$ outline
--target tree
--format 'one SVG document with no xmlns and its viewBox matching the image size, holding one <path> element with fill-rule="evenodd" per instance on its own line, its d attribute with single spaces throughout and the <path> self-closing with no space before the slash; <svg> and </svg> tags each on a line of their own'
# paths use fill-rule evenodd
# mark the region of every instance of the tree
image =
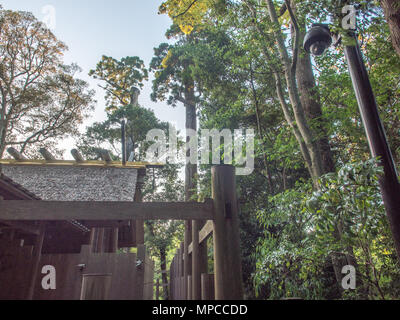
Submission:
<svg viewBox="0 0 400 320">
<path fill-rule="evenodd" d="M 119 60 L 103 55 L 101 60 L 97 65 L 95 70 L 90 70 L 89 75 L 96 79 L 100 80 L 106 84 L 99 86 L 106 91 L 106 101 L 108 105 L 106 109 L 108 111 L 112 111 L 118 108 L 118 106 L 131 104 L 133 105 L 137 104 L 137 100 L 140 90 L 143 86 L 143 81 L 148 80 L 148 72 L 144 65 L 144 63 L 138 56 L 130 57 L 126 57 Z"/>
<path fill-rule="evenodd" d="M 155 73 L 155 79 L 153 82 L 153 92 L 151 97 L 154 101 L 163 100 L 168 96 L 168 103 L 175 106 L 178 101 L 184 104 L 186 111 L 186 141 L 188 146 L 192 138 L 198 139 L 192 135 L 197 133 L 197 112 L 196 108 L 198 99 L 196 96 L 196 85 L 191 70 L 193 63 L 190 52 L 191 46 L 195 40 L 193 34 L 183 36 L 175 24 L 167 31 L 167 35 L 179 38 L 179 41 L 173 45 L 169 45 L 165 43 L 154 49 L 155 55 L 150 64 L 150 69 Z M 185 169 L 185 201 L 196 201 L 198 194 L 197 178 L 198 174 L 198 168 L 197 163 L 187 162 Z M 194 270 L 192 278 L 193 284 L 193 288 L 200 289 L 201 273 L 197 271 L 199 266 L 195 263 L 199 260 L 206 260 L 207 250 L 205 243 L 199 251 L 199 244 L 193 245 L 193 251 L 192 268 Z M 185 228 L 185 256 L 187 256 L 189 242 L 197 236 L 204 222 L 194 221 L 193 222 L 187 221 Z M 188 279 L 189 261 L 187 258 L 184 269 L 184 278 Z M 200 299 L 201 292 L 198 290 L 193 290 L 193 299 Z M 185 155 L 193 157 L 188 149 Z"/>
<path fill-rule="evenodd" d="M 110 150 L 114 159 L 121 159 L 122 150 L 121 149 L 121 124 L 124 119 L 126 122 L 126 137 L 131 145 L 131 149 L 134 153 L 133 161 L 144 161 L 149 143 L 146 142 L 146 136 L 149 131 L 155 129 L 160 129 L 164 131 L 168 130 L 169 125 L 165 122 L 161 122 L 155 115 L 153 111 L 137 105 L 133 105 L 129 104 L 118 108 L 111 112 L 107 112 L 107 120 L 101 122 L 97 122 L 87 128 L 85 134 L 81 136 L 78 142 L 78 146 L 82 153 L 88 157 L 94 159 L 98 158 L 97 150 L 100 148 Z"/>
<path fill-rule="evenodd" d="M 166 9 L 178 27 L 189 24 L 194 29 L 185 31 L 195 40 L 185 46 L 185 56 L 190 58 L 190 74 L 196 86 L 196 107 L 201 128 L 254 128 L 257 133 L 254 175 L 238 178 L 239 199 L 241 203 L 241 235 L 244 257 L 244 276 L 248 297 L 252 297 L 252 279 L 259 288 L 262 298 L 302 297 L 323 299 L 342 298 L 387 298 L 398 282 L 399 269 L 396 262 L 392 243 L 383 213 L 377 186 L 369 184 L 372 180 L 359 183 L 357 179 L 370 179 L 375 174 L 367 169 L 369 152 L 341 45 L 327 51 L 323 56 L 311 59 L 300 46 L 306 29 L 313 22 L 321 22 L 335 17 L 331 30 L 338 31 L 343 2 L 334 0 L 315 1 L 215 1 L 197 0 L 197 4 L 209 4 L 200 10 L 188 9 L 192 1 L 164 1 L 173 6 Z M 376 1 L 355 1 L 359 39 L 390 143 L 397 162 L 400 152 L 398 136 L 399 124 L 399 58 L 391 48 L 389 28 Z M 350 294 L 341 290 L 341 263 L 356 265 L 359 291 Z M 311 150 L 304 137 L 296 113 L 300 111 L 308 126 L 311 139 L 317 149 Z M 200 167 L 200 181 L 201 197 L 209 196 L 209 176 L 206 168 Z M 321 170 L 318 176 L 313 171 L 310 151 L 318 150 L 321 157 Z M 314 193 L 320 205 L 313 209 L 305 208 L 304 203 L 311 198 Z M 167 92 L 174 102 L 174 90 L 158 91 Z M 213 5 L 220 2 L 224 2 L 224 10 Z M 351 182 L 341 179 L 345 171 Z M 186 22 L 185 12 L 189 13 Z"/>
<path fill-rule="evenodd" d="M 400 56 L 400 3 L 395 0 L 381 0 L 380 2 L 385 14 L 386 19 L 389 26 L 392 40 L 393 47 L 394 47 L 398 55 Z"/>
<path fill-rule="evenodd" d="M 159 13 L 166 14 L 173 20 L 174 24 L 178 26 L 184 34 L 189 34 L 193 31 L 194 27 L 198 27 L 202 22 L 204 18 L 204 14 L 208 11 L 208 9 L 213 2 L 212 0 L 169 0 L 162 3 L 159 9 Z"/>
<path fill-rule="evenodd" d="M 7 146 L 13 146 L 19 148 L 22 153 L 35 153 L 32 147 L 38 145 L 54 148 L 55 140 L 62 136 L 76 134 L 78 129 L 77 127 L 92 108 L 94 92 L 88 89 L 88 83 L 75 78 L 76 73 L 81 70 L 76 65 L 66 66 L 62 64 L 63 52 L 68 48 L 61 42 L 40 22 L 31 13 L 0 10 L 0 17 L 0 145 L 0 158 Z"/>
</svg>

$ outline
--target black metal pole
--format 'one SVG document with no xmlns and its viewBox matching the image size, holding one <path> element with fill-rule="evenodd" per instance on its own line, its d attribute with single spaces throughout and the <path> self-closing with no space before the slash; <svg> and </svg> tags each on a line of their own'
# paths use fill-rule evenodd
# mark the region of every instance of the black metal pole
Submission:
<svg viewBox="0 0 400 320">
<path fill-rule="evenodd" d="M 380 119 L 376 102 L 358 42 L 357 38 L 353 35 L 355 42 L 354 46 L 345 46 L 344 50 L 355 93 L 357 98 L 358 104 L 372 156 L 380 158 L 380 162 L 384 169 L 384 175 L 379 181 L 384 204 L 389 221 L 398 257 L 400 260 L 400 187 L 397 172 L 382 123 Z"/>
<path fill-rule="evenodd" d="M 126 165 L 126 160 L 127 162 L 126 155 L 126 123 L 124 119 L 121 124 L 121 134 L 122 152 L 122 164 L 125 165 Z"/>
</svg>

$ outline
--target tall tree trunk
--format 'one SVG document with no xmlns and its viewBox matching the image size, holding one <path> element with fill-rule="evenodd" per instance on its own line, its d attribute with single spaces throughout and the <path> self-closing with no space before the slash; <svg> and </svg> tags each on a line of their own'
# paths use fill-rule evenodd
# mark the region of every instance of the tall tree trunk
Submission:
<svg viewBox="0 0 400 320">
<path fill-rule="evenodd" d="M 380 0 L 381 5 L 384 11 L 385 16 L 390 30 L 393 47 L 394 47 L 398 55 L 400 56 L 400 2 L 397 0 Z"/>
<path fill-rule="evenodd" d="M 296 78 L 301 100 L 307 119 L 312 122 L 314 131 L 317 136 L 317 141 L 321 154 L 323 169 L 323 173 L 335 172 L 335 165 L 324 122 L 319 92 L 313 72 L 310 55 L 301 47 L 298 59 L 296 73 Z M 341 272 L 343 265 L 350 264 L 357 268 L 357 262 L 354 257 L 352 246 L 346 248 L 348 255 L 332 254 L 332 264 L 339 287 L 339 292 L 342 293 L 341 280 L 343 276 Z M 296 17 L 298 25 L 298 35 L 300 43 L 303 43 L 306 32 L 305 19 L 297 14 L 296 2 L 291 0 L 291 7 Z M 339 232 L 332 235 L 339 241 L 341 237 L 340 227 Z M 292 39 L 294 36 L 294 28 L 292 25 Z"/>
<path fill-rule="evenodd" d="M 274 77 L 276 88 L 277 97 L 282 109 L 284 115 L 287 122 L 293 131 L 293 133 L 299 145 L 300 150 L 306 166 L 310 175 L 316 185 L 316 177 L 314 173 L 312 161 L 309 149 L 308 149 L 303 137 L 296 123 L 291 114 L 288 103 L 286 101 L 284 90 L 280 73 L 282 72 L 273 64 L 269 67 L 271 67 L 271 71 Z M 253 23 L 258 32 L 261 34 L 263 40 L 262 47 L 262 51 L 268 61 L 272 61 L 271 55 L 269 52 L 269 48 L 266 42 L 268 38 L 267 34 L 264 31 L 257 22 L 257 14 L 254 8 L 251 3 L 246 2 L 247 7 L 251 11 L 254 18 Z"/>
<path fill-rule="evenodd" d="M 296 35 L 296 39 L 294 47 L 293 60 L 291 64 L 285 42 L 278 19 L 277 13 L 274 4 L 272 0 L 266 0 L 268 10 L 270 18 L 273 25 L 273 29 L 284 71 L 288 92 L 296 123 L 310 155 L 312 165 L 313 179 L 315 184 L 318 177 L 320 177 L 323 173 L 323 169 L 320 151 L 318 145 L 315 140 L 315 135 L 310 128 L 304 111 L 296 81 L 296 64 L 298 59 L 299 39 L 298 33 Z"/>
<path fill-rule="evenodd" d="M 335 166 L 331 149 L 323 117 L 320 99 L 319 90 L 316 84 L 311 62 L 310 55 L 301 47 L 297 64 L 296 77 L 301 102 L 303 106 L 307 119 L 311 121 L 313 125 L 312 127 L 317 137 L 317 141 L 321 154 L 321 159 L 323 167 L 323 173 L 335 172 Z M 302 44 L 306 33 L 305 30 L 305 24 L 304 19 L 298 19 L 299 29 L 299 40 Z M 295 4 L 293 0 L 291 5 Z"/>
<path fill-rule="evenodd" d="M 193 81 L 189 81 L 189 82 L 185 84 L 185 98 L 186 120 L 186 131 L 187 129 L 186 140 L 188 144 L 190 140 L 189 132 L 192 130 L 197 131 L 197 122 L 195 101 L 194 94 L 194 88 Z M 185 169 L 185 201 L 190 201 L 197 193 L 196 182 L 197 168 L 197 164 L 187 163 Z M 190 152 L 188 149 L 186 156 L 190 157 Z"/>
</svg>

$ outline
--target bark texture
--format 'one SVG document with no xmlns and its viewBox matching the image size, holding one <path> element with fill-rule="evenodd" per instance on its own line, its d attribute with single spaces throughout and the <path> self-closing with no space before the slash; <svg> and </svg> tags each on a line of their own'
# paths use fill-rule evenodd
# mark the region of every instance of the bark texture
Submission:
<svg viewBox="0 0 400 320">
<path fill-rule="evenodd" d="M 381 0 L 380 2 L 384 12 L 390 30 L 392 42 L 394 48 L 399 56 L 400 56 L 400 0 Z"/>
</svg>

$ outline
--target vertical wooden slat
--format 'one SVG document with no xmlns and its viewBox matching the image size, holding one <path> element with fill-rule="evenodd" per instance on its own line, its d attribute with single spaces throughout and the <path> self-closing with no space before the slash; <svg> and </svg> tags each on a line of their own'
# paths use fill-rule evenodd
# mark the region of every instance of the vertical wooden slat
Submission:
<svg viewBox="0 0 400 320">
<path fill-rule="evenodd" d="M 32 300 L 33 298 L 36 281 L 37 275 L 39 271 L 39 265 L 44 238 L 45 234 L 45 222 L 41 222 L 39 227 L 40 231 L 40 233 L 37 237 L 34 246 L 32 256 L 32 267 L 30 283 L 27 294 L 27 300 Z"/>
<path fill-rule="evenodd" d="M 212 274 L 204 274 L 204 272 L 201 276 L 201 280 L 202 284 L 201 283 L 202 290 L 202 294 L 201 299 L 204 300 L 213 300 L 215 299 L 215 295 L 214 293 L 215 289 L 214 284 L 214 275 Z"/>
<path fill-rule="evenodd" d="M 192 226 L 190 222 L 186 220 L 185 224 L 184 245 L 184 268 L 185 294 L 186 300 L 189 300 L 189 296 L 188 281 L 189 277 L 192 273 L 192 264 L 191 259 L 192 261 L 191 255 L 189 255 L 189 246 L 192 241 Z M 191 297 L 191 293 L 190 291 L 190 295 Z"/>
<path fill-rule="evenodd" d="M 187 300 L 193 300 L 192 293 L 193 292 L 192 287 L 192 277 L 190 274 L 188 277 L 187 283 L 188 281 L 188 295 Z"/>
<path fill-rule="evenodd" d="M 137 289 L 139 300 L 143 300 L 144 289 L 145 267 L 146 269 L 145 260 L 145 255 L 146 247 L 143 245 L 138 245 L 137 248 L 137 261 L 139 265 L 138 265 L 136 269 L 137 277 Z"/>
<path fill-rule="evenodd" d="M 105 229 L 103 228 L 98 228 L 98 232 L 97 247 L 97 251 L 95 252 L 102 253 L 104 252 L 104 234 Z"/>
<path fill-rule="evenodd" d="M 116 253 L 118 250 L 118 237 L 119 229 L 117 228 L 112 228 L 110 231 L 110 237 L 109 250 L 108 252 L 112 253 Z"/>
<path fill-rule="evenodd" d="M 192 224 L 192 300 L 201 300 L 201 279 L 200 266 L 201 260 L 200 262 L 199 247 L 199 241 L 200 221 L 193 221 Z"/>
</svg>

